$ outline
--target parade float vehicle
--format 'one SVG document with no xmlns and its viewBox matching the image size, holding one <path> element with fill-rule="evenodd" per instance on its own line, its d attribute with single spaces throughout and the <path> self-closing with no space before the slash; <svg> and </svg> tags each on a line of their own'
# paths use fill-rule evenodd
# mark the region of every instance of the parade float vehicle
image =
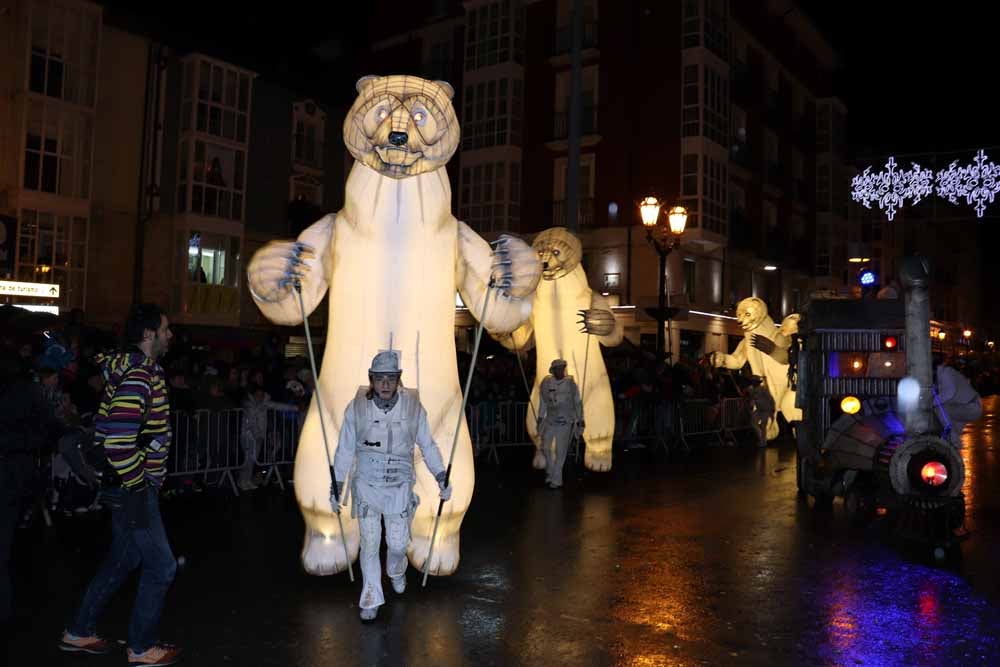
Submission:
<svg viewBox="0 0 1000 667">
<path fill-rule="evenodd" d="M 936 560 L 943 560 L 957 544 L 956 534 L 963 526 L 965 466 L 959 451 L 947 441 L 948 419 L 934 404 L 927 290 L 928 268 L 924 261 L 909 257 L 903 264 L 904 296 L 897 299 L 837 299 L 812 301 L 803 309 L 796 354 L 791 354 L 791 372 L 796 379 L 796 403 L 804 415 L 797 429 L 797 484 L 800 495 L 813 498 L 815 508 L 829 507 L 836 496 L 842 497 L 847 514 L 861 524 L 877 517 L 885 519 L 895 536 L 929 547 Z"/>
</svg>

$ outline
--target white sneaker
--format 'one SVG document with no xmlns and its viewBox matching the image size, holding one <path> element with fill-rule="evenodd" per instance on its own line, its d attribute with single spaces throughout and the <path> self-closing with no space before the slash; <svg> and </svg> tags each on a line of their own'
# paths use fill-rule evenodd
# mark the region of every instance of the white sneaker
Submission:
<svg viewBox="0 0 1000 667">
<path fill-rule="evenodd" d="M 405 574 L 398 577 L 390 577 L 390 581 L 393 589 L 397 594 L 403 594 L 406 589 L 406 579 Z"/>
<path fill-rule="evenodd" d="M 360 614 L 360 619 L 364 622 L 370 622 L 376 619 L 378 608 L 363 609 L 361 609 Z"/>
</svg>

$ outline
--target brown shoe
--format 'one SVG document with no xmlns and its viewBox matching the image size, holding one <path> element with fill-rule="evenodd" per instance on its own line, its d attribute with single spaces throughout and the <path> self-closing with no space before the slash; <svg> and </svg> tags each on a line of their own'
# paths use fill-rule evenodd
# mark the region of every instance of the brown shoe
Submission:
<svg viewBox="0 0 1000 667">
<path fill-rule="evenodd" d="M 59 644 L 60 651 L 75 653 L 83 653 L 95 655 L 104 655 L 113 651 L 116 647 L 114 643 L 96 636 L 84 637 L 72 637 L 68 632 L 64 631 Z"/>
<path fill-rule="evenodd" d="M 167 644 L 155 645 L 144 652 L 140 653 L 136 653 L 131 649 L 127 649 L 128 663 L 130 667 L 140 667 L 150 665 L 160 666 L 173 665 L 180 661 L 181 657 L 181 649 L 177 647 Z"/>
</svg>

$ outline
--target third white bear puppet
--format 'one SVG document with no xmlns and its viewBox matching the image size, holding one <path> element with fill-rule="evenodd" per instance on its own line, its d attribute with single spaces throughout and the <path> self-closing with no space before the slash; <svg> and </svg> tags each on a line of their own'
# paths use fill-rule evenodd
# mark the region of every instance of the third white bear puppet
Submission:
<svg viewBox="0 0 1000 667">
<path fill-rule="evenodd" d="M 737 305 L 737 318 L 744 333 L 744 340 L 738 344 L 733 354 L 713 353 L 713 366 L 737 370 L 749 363 L 753 374 L 763 378 L 773 398 L 776 409 L 790 422 L 801 420 L 801 410 L 794 406 L 795 392 L 789 390 L 787 355 L 791 334 L 795 333 L 798 315 L 789 315 L 779 330 L 768 313 L 766 303 L 755 296 L 741 300 Z M 767 423 L 767 439 L 772 440 L 778 436 L 779 429 L 775 414 Z"/>
</svg>

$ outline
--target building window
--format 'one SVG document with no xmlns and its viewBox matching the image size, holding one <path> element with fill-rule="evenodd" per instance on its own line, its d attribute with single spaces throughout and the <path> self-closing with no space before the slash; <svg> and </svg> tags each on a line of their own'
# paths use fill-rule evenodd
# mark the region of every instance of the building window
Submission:
<svg viewBox="0 0 1000 667">
<path fill-rule="evenodd" d="M 55 103 L 32 99 L 28 105 L 28 111 L 23 182 L 24 188 L 79 198 L 89 198 L 91 171 L 91 153 L 93 129 L 93 120 L 88 112 L 64 109 Z"/>
<path fill-rule="evenodd" d="M 701 193 L 702 205 L 702 226 L 709 231 L 722 235 L 728 234 L 728 196 L 727 189 L 728 172 L 724 163 L 712 159 L 706 155 L 702 155 L 702 189 Z"/>
<path fill-rule="evenodd" d="M 806 201 L 806 196 L 805 167 L 803 155 L 798 149 L 792 148 L 792 175 L 793 195 L 795 200 L 802 202 Z"/>
<path fill-rule="evenodd" d="M 782 169 L 780 161 L 780 153 L 779 142 L 777 134 L 771 130 L 766 130 L 765 154 L 767 174 L 767 182 L 776 185 L 781 185 L 782 177 Z"/>
<path fill-rule="evenodd" d="M 193 155 L 190 161 L 190 172 L 187 171 L 188 159 L 182 154 L 188 150 L 188 142 L 182 142 L 181 174 L 179 186 L 178 207 L 181 211 L 188 210 L 192 213 L 235 220 L 242 220 L 245 188 L 245 152 L 209 142 L 193 141 Z"/>
<path fill-rule="evenodd" d="M 699 8 L 700 0 L 684 0 L 683 4 L 682 33 L 682 44 L 683 48 L 690 48 L 697 47 L 700 43 L 701 30 L 700 21 Z"/>
<path fill-rule="evenodd" d="M 728 24 L 728 0 L 705 0 L 706 7 L 704 39 L 705 47 L 724 60 L 728 60 L 728 47 L 729 43 Z"/>
<path fill-rule="evenodd" d="M 699 227 L 698 204 L 699 166 L 699 155 L 695 153 L 689 153 L 682 156 L 682 205 L 686 207 L 688 211 L 687 228 L 695 228 Z"/>
<path fill-rule="evenodd" d="M 847 124 L 846 115 L 838 110 L 833 110 L 832 115 L 832 150 L 841 155 L 845 153 L 847 142 Z"/>
<path fill-rule="evenodd" d="M 791 216 L 789 224 L 792 239 L 797 242 L 804 240 L 806 236 L 806 226 L 804 218 L 800 216 Z"/>
<path fill-rule="evenodd" d="M 322 207 L 322 186 L 319 182 L 312 179 L 306 180 L 309 177 L 297 177 L 292 179 L 292 201 L 302 201 L 318 207 Z"/>
<path fill-rule="evenodd" d="M 684 292 L 688 299 L 689 303 L 694 304 L 696 301 L 696 258 L 685 258 L 683 262 L 683 270 Z"/>
<path fill-rule="evenodd" d="M 450 40 L 437 42 L 432 44 L 429 51 L 428 60 L 425 64 L 424 69 L 425 78 L 432 80 L 448 80 L 452 78 L 451 65 L 452 67 L 452 44 Z"/>
<path fill-rule="evenodd" d="M 324 129 L 326 121 L 326 114 L 320 111 L 312 100 L 293 104 L 293 160 L 298 164 L 317 169 L 323 169 L 323 153 Z"/>
<path fill-rule="evenodd" d="M 85 307 L 85 293 L 89 227 L 86 218 L 57 215 L 53 213 L 22 209 L 19 217 L 16 262 L 16 275 L 18 281 L 59 284 L 60 288 L 60 305 L 68 309 Z"/>
<path fill-rule="evenodd" d="M 682 195 L 686 197 L 696 197 L 698 194 L 698 154 L 685 154 L 682 159 Z"/>
<path fill-rule="evenodd" d="M 578 223 L 579 228 L 594 226 L 594 200 L 596 169 L 595 153 L 585 153 L 580 155 Z M 559 158 L 554 161 L 553 188 L 553 226 L 564 226 L 568 224 L 565 204 L 567 179 L 568 160 L 564 158 Z"/>
<path fill-rule="evenodd" d="M 722 75 L 710 67 L 706 66 L 703 68 L 704 96 L 704 130 L 702 134 L 707 138 L 724 147 L 728 146 L 729 99 L 728 80 Z"/>
<path fill-rule="evenodd" d="M 766 227 L 769 232 L 777 229 L 778 224 L 777 215 L 777 208 L 773 203 L 766 201 L 763 204 L 763 208 L 764 220 Z"/>
<path fill-rule="evenodd" d="M 829 163 L 822 163 L 817 166 L 817 178 L 816 207 L 818 212 L 829 212 L 831 209 L 831 167 Z"/>
<path fill-rule="evenodd" d="M 822 104 L 817 108 L 816 125 L 816 149 L 818 153 L 830 152 L 831 122 L 831 108 L 829 104 Z"/>
<path fill-rule="evenodd" d="M 100 35 L 99 15 L 87 6 L 54 4 L 43 0 L 32 3 L 31 20 L 31 55 L 29 69 L 29 89 L 33 92 L 88 107 L 94 107 L 96 92 L 96 74 Z"/>
<path fill-rule="evenodd" d="M 582 67 L 581 78 L 581 134 L 594 134 L 598 129 L 598 77 L 599 73 L 597 65 Z M 559 139 L 568 137 L 568 120 L 570 105 L 571 71 L 558 72 L 556 76 L 555 97 L 554 104 L 555 108 L 553 132 L 553 137 Z"/>
<path fill-rule="evenodd" d="M 519 6 L 512 7 L 512 0 L 500 0 L 468 11 L 466 25 L 466 43 L 465 70 L 469 71 L 511 61 L 511 48 L 514 43 L 514 27 L 523 33 L 523 9 Z M 523 42 L 518 38 L 515 59 L 518 63 L 523 59 L 519 52 L 523 47 Z"/>
<path fill-rule="evenodd" d="M 512 85 L 508 78 L 497 79 L 467 85 L 464 90 L 464 115 L 462 121 L 462 150 L 472 150 L 501 145 L 516 144 L 520 142 L 521 122 L 521 97 L 523 93 L 523 83 L 515 78 Z"/>
<path fill-rule="evenodd" d="M 515 177 L 519 179 L 519 170 L 515 173 L 516 162 L 509 165 L 503 162 L 496 162 L 462 168 L 459 213 L 462 220 L 478 231 L 485 232 L 510 230 L 516 228 L 518 222 L 514 215 L 519 215 L 519 208 L 515 203 L 519 197 L 519 182 L 515 185 Z"/>
<path fill-rule="evenodd" d="M 239 274 L 239 238 L 216 234 L 208 234 L 197 231 L 191 231 L 188 236 L 187 245 L 188 250 L 186 273 L 189 282 L 234 287 L 238 286 Z"/>
<path fill-rule="evenodd" d="M 182 115 L 182 127 L 193 127 L 197 131 L 228 140 L 246 144 L 248 139 L 248 119 L 251 89 L 251 79 L 249 74 L 227 66 L 202 59 L 188 60 L 184 65 Z"/>
<path fill-rule="evenodd" d="M 682 137 L 699 136 L 700 130 L 699 69 L 697 65 L 686 65 L 683 69 L 682 118 Z"/>
</svg>

